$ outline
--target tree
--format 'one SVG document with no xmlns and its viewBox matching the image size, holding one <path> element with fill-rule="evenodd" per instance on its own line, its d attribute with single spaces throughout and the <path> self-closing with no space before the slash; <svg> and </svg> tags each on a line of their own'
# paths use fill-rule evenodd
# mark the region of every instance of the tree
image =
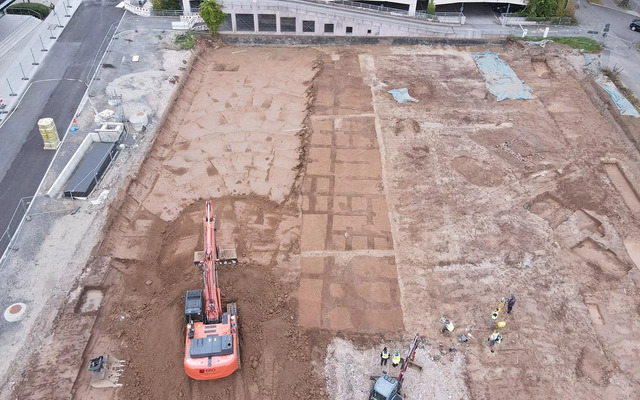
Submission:
<svg viewBox="0 0 640 400">
<path fill-rule="evenodd" d="M 214 35 L 222 25 L 227 15 L 222 11 L 222 4 L 217 2 L 216 0 L 205 0 L 201 3 L 200 10 L 200 15 L 208 27 L 211 35 Z"/>
<path fill-rule="evenodd" d="M 429 0 L 429 2 L 427 8 L 427 14 L 429 14 L 434 15 L 436 11 L 436 7 L 434 1 L 436 0 Z"/>
<path fill-rule="evenodd" d="M 180 10 L 181 8 L 180 1 L 178 0 L 151 0 L 152 5 L 154 10 Z"/>
<path fill-rule="evenodd" d="M 531 0 L 524 10 L 521 13 L 521 15 L 532 18 L 551 18 L 556 16 L 558 7 L 558 2 L 555 0 Z"/>
</svg>

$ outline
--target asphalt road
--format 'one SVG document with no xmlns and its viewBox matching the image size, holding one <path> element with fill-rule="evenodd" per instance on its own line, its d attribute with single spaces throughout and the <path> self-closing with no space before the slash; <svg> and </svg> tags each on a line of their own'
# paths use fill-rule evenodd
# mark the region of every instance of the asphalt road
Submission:
<svg viewBox="0 0 640 400">
<path fill-rule="evenodd" d="M 125 10 L 114 8 L 118 1 L 85 0 L 80 5 L 35 75 L 19 106 L 0 129 L 0 200 L 0 235 L 4 232 L 21 198 L 34 195 L 54 155 L 54 151 L 44 149 L 37 125 L 38 118 L 46 117 L 54 118 L 61 140 L 87 88 L 87 77 L 91 70 L 98 51 L 112 25 L 121 19 Z M 0 255 L 5 250 L 0 247 Z"/>
</svg>

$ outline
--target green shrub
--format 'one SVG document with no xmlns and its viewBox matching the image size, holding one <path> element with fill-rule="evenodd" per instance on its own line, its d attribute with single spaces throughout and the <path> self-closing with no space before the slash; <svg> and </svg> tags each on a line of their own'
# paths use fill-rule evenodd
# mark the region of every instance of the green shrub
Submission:
<svg viewBox="0 0 640 400">
<path fill-rule="evenodd" d="M 196 33 L 191 31 L 184 32 L 186 33 L 176 35 L 175 39 L 175 43 L 179 45 L 180 48 L 184 50 L 188 50 L 194 47 L 197 35 Z"/>
<path fill-rule="evenodd" d="M 435 14 L 436 10 L 436 6 L 435 5 L 434 0 L 430 0 L 428 5 L 427 8 L 427 14 L 431 14 L 431 15 Z"/>
<path fill-rule="evenodd" d="M 599 52 L 601 49 L 601 45 L 595 40 L 591 38 L 585 37 L 555 37 L 551 39 L 558 43 L 565 44 L 573 48 L 583 50 L 587 52 Z"/>
<path fill-rule="evenodd" d="M 602 48 L 600 44 L 595 40 L 591 38 L 587 37 L 548 37 L 547 39 L 551 40 L 558 43 L 564 44 L 576 49 L 583 50 L 586 52 L 599 52 Z M 516 40 L 537 41 L 543 40 L 543 38 L 539 36 L 528 36 L 523 38 L 519 37 L 515 38 Z"/>
<path fill-rule="evenodd" d="M 563 15 L 557 15 L 558 9 L 559 9 L 557 0 L 531 0 L 528 4 L 525 9 L 517 13 L 521 16 L 532 18 L 549 18 Z"/>
<path fill-rule="evenodd" d="M 180 10 L 181 8 L 181 4 L 180 0 L 151 0 L 152 5 L 154 10 Z"/>
<path fill-rule="evenodd" d="M 222 11 L 222 4 L 217 2 L 216 0 L 204 0 L 200 6 L 200 15 L 208 27 L 211 35 L 214 35 L 222 25 L 227 15 Z"/>
<path fill-rule="evenodd" d="M 12 14 L 31 15 L 40 19 L 43 20 L 48 16 L 52 9 L 50 7 L 40 3 L 14 3 L 6 9 L 7 14 Z"/>
</svg>

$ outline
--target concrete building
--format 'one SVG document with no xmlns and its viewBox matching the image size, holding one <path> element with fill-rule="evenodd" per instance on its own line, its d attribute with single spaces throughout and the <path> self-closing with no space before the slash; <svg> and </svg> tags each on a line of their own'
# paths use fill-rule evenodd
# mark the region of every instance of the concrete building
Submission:
<svg viewBox="0 0 640 400">
<path fill-rule="evenodd" d="M 523 6 L 527 4 L 529 0 L 494 0 L 490 1 L 484 0 L 395 0 L 391 1 L 371 0 L 306 0 L 309 2 L 314 2 L 326 4 L 347 5 L 355 3 L 371 6 L 372 11 L 379 7 L 380 10 L 393 11 L 411 16 L 416 15 L 416 10 L 426 10 L 429 1 L 433 1 L 436 7 L 438 6 L 458 3 L 462 4 L 477 3 L 496 3 L 520 5 Z M 182 0 L 183 6 L 183 10 L 196 10 L 201 0 Z M 250 0 L 255 3 L 259 3 L 266 0 Z M 222 2 L 226 6 L 229 0 Z"/>
</svg>

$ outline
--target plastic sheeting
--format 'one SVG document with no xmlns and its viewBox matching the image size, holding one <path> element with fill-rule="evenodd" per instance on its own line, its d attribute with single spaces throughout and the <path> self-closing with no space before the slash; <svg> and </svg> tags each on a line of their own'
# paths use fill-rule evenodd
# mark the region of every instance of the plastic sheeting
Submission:
<svg viewBox="0 0 640 400">
<path fill-rule="evenodd" d="M 500 58 L 498 54 L 489 51 L 472 53 L 472 56 L 483 75 L 487 89 L 497 98 L 497 101 L 508 100 L 517 100 L 534 99 L 531 93 L 532 89 L 519 79 L 515 73 L 505 61 Z"/>
<path fill-rule="evenodd" d="M 638 118 L 640 115 L 633 105 L 626 99 L 612 83 L 599 83 L 602 88 L 607 92 L 616 105 L 621 115 L 625 115 L 632 116 Z"/>
<path fill-rule="evenodd" d="M 395 89 L 387 91 L 393 96 L 394 100 L 398 102 L 398 103 L 415 102 L 419 102 L 419 100 L 414 98 L 409 95 L 408 90 L 407 88 L 402 88 L 398 89 Z"/>
</svg>

